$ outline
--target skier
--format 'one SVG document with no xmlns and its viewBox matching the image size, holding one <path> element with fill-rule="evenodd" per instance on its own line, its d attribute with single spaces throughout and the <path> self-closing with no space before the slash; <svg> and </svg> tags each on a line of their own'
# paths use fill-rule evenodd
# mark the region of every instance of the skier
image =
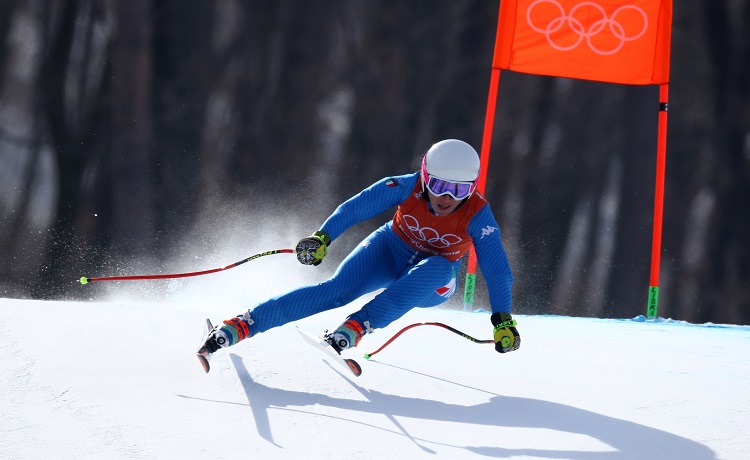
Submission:
<svg viewBox="0 0 750 460">
<path fill-rule="evenodd" d="M 415 307 L 432 307 L 445 302 L 455 291 L 461 258 L 473 245 L 488 288 L 495 347 L 500 354 L 516 350 L 520 347 L 520 338 L 510 312 L 512 275 L 501 240 L 499 227 L 486 199 L 475 191 L 480 165 L 479 156 L 470 145 L 460 140 L 448 139 L 434 144 L 423 157 L 421 171 L 382 179 L 340 205 L 318 230 L 298 243 L 294 249 L 301 264 L 317 266 L 322 262 L 331 243 L 352 226 L 398 205 L 394 218 L 370 234 L 345 258 L 330 279 L 316 285 L 301 287 L 262 302 L 245 312 L 214 327 L 198 352 L 206 358 L 221 348 L 232 346 L 244 339 L 282 325 L 348 304 L 361 296 L 379 289 L 386 288 L 324 338 L 338 352 L 356 346 L 366 333 L 385 327 Z"/>
</svg>

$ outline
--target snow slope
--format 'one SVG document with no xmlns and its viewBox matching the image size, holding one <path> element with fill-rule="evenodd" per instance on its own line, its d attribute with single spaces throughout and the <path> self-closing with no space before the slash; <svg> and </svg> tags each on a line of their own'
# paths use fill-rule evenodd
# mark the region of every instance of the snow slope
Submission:
<svg viewBox="0 0 750 460">
<path fill-rule="evenodd" d="M 350 357 L 359 358 L 364 374 L 358 378 L 348 375 L 320 352 L 304 344 L 294 325 L 315 333 L 336 326 L 351 309 L 345 307 L 269 331 L 214 356 L 212 373 L 205 375 L 193 354 L 201 339 L 203 319 L 224 320 L 228 313 L 184 302 L 52 302 L 0 299 L 0 348 L 5 359 L 0 369 L 0 459 L 233 459 L 237 458 L 376 459 L 490 458 L 589 459 L 750 459 L 750 352 L 750 327 L 689 324 L 671 321 L 607 320 L 546 316 L 517 316 L 523 344 L 518 352 L 499 356 L 490 345 L 477 344 L 435 326 L 413 328 L 367 362 L 361 355 L 373 351 L 404 326 L 416 322 L 441 321 L 482 340 L 491 336 L 488 314 L 436 309 L 416 310 L 389 327 L 367 336 Z"/>
</svg>

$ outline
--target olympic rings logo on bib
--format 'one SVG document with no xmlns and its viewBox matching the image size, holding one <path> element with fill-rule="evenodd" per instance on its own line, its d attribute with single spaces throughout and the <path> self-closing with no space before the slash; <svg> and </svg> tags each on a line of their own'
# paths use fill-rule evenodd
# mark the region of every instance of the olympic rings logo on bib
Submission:
<svg viewBox="0 0 750 460">
<path fill-rule="evenodd" d="M 646 12 L 638 6 L 632 5 L 623 5 L 619 7 L 609 17 L 602 6 L 592 1 L 585 1 L 577 4 L 571 8 L 570 12 L 566 14 L 563 6 L 556 0 L 537 0 L 530 4 L 526 12 L 526 20 L 531 29 L 545 36 L 550 46 L 559 51 L 568 51 L 578 47 L 585 38 L 590 50 L 600 55 L 611 55 L 616 53 L 624 46 L 625 42 L 637 40 L 645 34 L 648 28 L 648 18 Z M 631 10 L 642 16 L 643 24 L 640 31 L 626 31 L 624 26 L 617 20 L 617 16 L 627 10 Z M 545 25 L 533 20 L 535 8 L 547 3 L 559 10 L 559 15 L 551 20 Z M 619 42 L 613 49 L 605 50 L 600 49 L 592 42 L 592 38 L 603 33 L 610 33 Z M 579 37 L 572 44 L 564 45 L 555 42 L 552 35 L 566 26 Z M 593 8 L 601 17 L 593 21 L 589 20 L 581 20 L 575 17 L 576 13 L 583 7 Z M 604 29 L 608 26 L 608 32 Z"/>
<path fill-rule="evenodd" d="M 403 219 L 412 237 L 420 241 L 425 242 L 436 248 L 445 248 L 463 241 L 460 237 L 454 234 L 450 234 L 440 235 L 435 229 L 428 227 L 421 227 L 417 219 L 410 215 L 404 215 Z"/>
</svg>

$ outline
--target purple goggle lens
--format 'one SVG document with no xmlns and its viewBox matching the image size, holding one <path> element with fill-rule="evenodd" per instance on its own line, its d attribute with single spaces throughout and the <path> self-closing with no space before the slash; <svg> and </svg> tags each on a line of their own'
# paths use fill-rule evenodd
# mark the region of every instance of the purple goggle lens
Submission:
<svg viewBox="0 0 750 460">
<path fill-rule="evenodd" d="M 447 181 L 434 177 L 430 177 L 427 186 L 428 190 L 435 196 L 441 196 L 447 194 L 451 195 L 454 199 L 459 200 L 467 198 L 473 191 L 474 187 L 474 183 L 458 182 Z"/>
</svg>

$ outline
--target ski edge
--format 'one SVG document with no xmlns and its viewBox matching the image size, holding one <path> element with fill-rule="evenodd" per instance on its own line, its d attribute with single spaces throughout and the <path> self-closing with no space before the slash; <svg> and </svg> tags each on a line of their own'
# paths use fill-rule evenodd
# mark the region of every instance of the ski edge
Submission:
<svg viewBox="0 0 750 460">
<path fill-rule="evenodd" d="M 313 335 L 297 327 L 295 327 L 305 341 L 336 361 L 338 363 L 352 373 L 355 377 L 359 377 L 362 373 L 362 369 L 358 362 L 353 359 L 343 357 L 338 353 L 321 337 Z"/>
</svg>

